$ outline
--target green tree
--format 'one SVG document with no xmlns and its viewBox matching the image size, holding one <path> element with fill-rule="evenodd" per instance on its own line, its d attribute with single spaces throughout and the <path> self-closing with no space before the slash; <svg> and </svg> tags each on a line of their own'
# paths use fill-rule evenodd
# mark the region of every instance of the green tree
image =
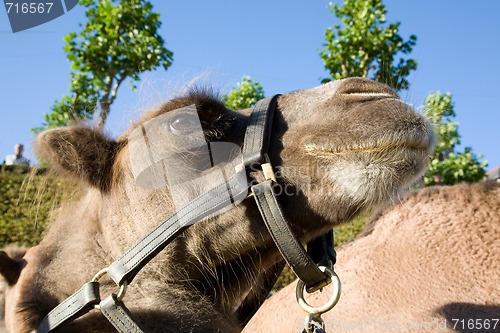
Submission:
<svg viewBox="0 0 500 333">
<path fill-rule="evenodd" d="M 152 11 L 152 4 L 146 0 L 80 0 L 80 4 L 84 5 L 87 9 L 86 14 L 87 22 L 80 33 L 71 33 L 65 36 L 67 58 L 72 62 L 71 82 L 69 95 L 65 96 L 54 104 L 51 113 L 45 115 L 45 123 L 43 127 L 33 130 L 38 131 L 44 128 L 65 125 L 79 119 L 94 119 L 97 110 L 100 110 L 96 126 L 103 127 L 110 112 L 111 106 L 116 99 L 118 88 L 129 77 L 132 81 L 132 88 L 135 89 L 133 82 L 140 80 L 139 75 L 145 71 L 153 70 L 160 66 L 167 70 L 172 62 L 173 53 L 165 48 L 163 38 L 157 33 L 161 25 L 160 15 Z"/>
<path fill-rule="evenodd" d="M 386 83 L 397 90 L 403 90 L 408 89 L 409 85 L 407 78 L 411 72 L 417 68 L 417 62 L 413 59 L 396 58 L 399 53 L 409 54 L 416 43 L 417 37 L 412 34 L 406 42 L 398 33 L 400 22 L 386 24 L 385 16 L 387 11 L 381 0 L 344 0 L 343 6 L 329 4 L 330 12 L 341 20 L 342 27 L 337 24 L 328 28 L 325 33 L 326 41 L 324 48 L 320 53 L 325 69 L 330 73 L 328 78 L 323 79 L 323 83 L 336 79 L 355 76 L 368 77 L 380 82 Z"/>
<path fill-rule="evenodd" d="M 245 109 L 254 106 L 256 102 L 265 97 L 264 91 L 262 85 L 256 80 L 252 80 L 248 75 L 243 76 L 241 81 L 231 88 L 231 91 L 227 95 L 223 95 L 222 99 L 228 108 L 235 110 Z"/>
<path fill-rule="evenodd" d="M 436 147 L 429 164 L 427 172 L 424 177 L 425 185 L 444 184 L 450 185 L 461 182 L 475 182 L 484 178 L 485 174 L 485 168 L 487 164 L 486 160 L 481 161 L 472 151 L 471 147 L 466 147 L 463 152 L 456 151 L 456 146 L 460 144 L 460 136 L 458 130 L 458 123 L 452 120 L 456 117 L 454 110 L 454 104 L 451 93 L 442 94 L 441 92 L 436 92 L 428 95 L 422 107 L 427 118 L 431 120 L 434 125 L 437 138 Z"/>
</svg>

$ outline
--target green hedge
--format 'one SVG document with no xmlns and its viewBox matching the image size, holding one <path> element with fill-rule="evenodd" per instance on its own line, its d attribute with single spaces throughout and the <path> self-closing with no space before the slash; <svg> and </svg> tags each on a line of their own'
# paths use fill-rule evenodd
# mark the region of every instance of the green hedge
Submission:
<svg viewBox="0 0 500 333">
<path fill-rule="evenodd" d="M 59 204 L 62 191 L 59 190 L 61 183 L 42 173 L 37 174 L 26 167 L 10 166 L 2 165 L 0 169 L 0 247 L 12 244 L 28 246 L 36 245 L 41 239 L 48 222 L 50 214 L 55 206 Z"/>
</svg>

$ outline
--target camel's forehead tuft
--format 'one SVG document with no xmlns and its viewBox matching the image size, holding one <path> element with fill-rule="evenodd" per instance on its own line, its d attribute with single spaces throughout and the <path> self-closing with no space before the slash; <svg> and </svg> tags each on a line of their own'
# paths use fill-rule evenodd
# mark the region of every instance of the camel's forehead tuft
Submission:
<svg viewBox="0 0 500 333">
<path fill-rule="evenodd" d="M 120 138 L 126 140 L 130 132 L 142 124 L 169 112 L 191 105 L 195 105 L 199 115 L 202 125 L 206 125 L 204 129 L 207 130 L 214 130 L 208 125 L 217 125 L 225 127 L 229 127 L 234 119 L 229 115 L 227 110 L 223 103 L 220 100 L 218 94 L 209 88 L 193 88 L 186 94 L 168 101 L 161 105 L 147 112 L 124 133 Z M 210 134 L 217 136 L 222 136 L 222 131 L 212 133 Z"/>
<path fill-rule="evenodd" d="M 147 112 L 125 132 L 119 137 L 120 149 L 118 153 L 113 167 L 114 185 L 121 180 L 123 176 L 123 167 L 128 165 L 130 154 L 133 154 L 133 143 L 131 146 L 129 139 L 134 143 L 134 138 L 138 132 L 144 132 L 149 128 L 164 127 L 165 123 L 171 121 L 188 110 L 193 111 L 203 131 L 200 135 L 205 137 L 206 142 L 220 141 L 224 141 L 228 139 L 228 133 L 231 132 L 235 119 L 232 111 L 228 110 L 218 97 L 218 94 L 209 88 L 194 88 L 184 95 L 168 101 L 162 105 Z M 172 152 L 182 148 L 179 144 L 178 140 L 171 140 L 167 137 L 163 137 L 160 144 L 163 150 Z M 149 134 L 155 137 L 156 130 Z M 192 115 L 190 111 L 186 113 Z M 144 134 L 139 133 L 140 136 Z"/>
</svg>

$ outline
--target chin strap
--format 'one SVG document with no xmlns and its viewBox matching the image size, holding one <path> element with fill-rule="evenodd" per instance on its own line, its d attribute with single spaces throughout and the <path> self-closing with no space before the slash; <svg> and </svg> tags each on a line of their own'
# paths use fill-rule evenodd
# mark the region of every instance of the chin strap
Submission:
<svg viewBox="0 0 500 333">
<path fill-rule="evenodd" d="M 313 292 L 329 284 L 329 276 L 322 272 L 304 249 L 295 236 L 292 231 L 284 216 L 272 187 L 277 184 L 271 180 L 267 180 L 259 184 L 252 186 L 251 190 L 254 195 L 257 205 L 265 223 L 275 243 L 285 260 L 297 276 L 307 287 L 307 292 Z"/>
</svg>

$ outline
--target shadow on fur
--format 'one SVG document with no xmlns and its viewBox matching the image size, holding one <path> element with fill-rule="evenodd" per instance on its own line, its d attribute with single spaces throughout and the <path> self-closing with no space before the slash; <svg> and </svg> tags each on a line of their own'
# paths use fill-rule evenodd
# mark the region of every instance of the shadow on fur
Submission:
<svg viewBox="0 0 500 333">
<path fill-rule="evenodd" d="M 447 319 L 447 326 L 452 328 L 457 332 L 463 333 L 482 332 L 500 332 L 500 304 L 492 305 L 488 305 L 469 303 L 448 303 L 435 312 Z M 484 325 L 488 320 L 491 325 L 490 329 L 486 329 Z M 472 323 L 473 329 L 469 328 L 469 323 Z M 481 328 L 478 326 L 481 322 Z M 493 321 L 495 318 L 497 321 Z"/>
</svg>

